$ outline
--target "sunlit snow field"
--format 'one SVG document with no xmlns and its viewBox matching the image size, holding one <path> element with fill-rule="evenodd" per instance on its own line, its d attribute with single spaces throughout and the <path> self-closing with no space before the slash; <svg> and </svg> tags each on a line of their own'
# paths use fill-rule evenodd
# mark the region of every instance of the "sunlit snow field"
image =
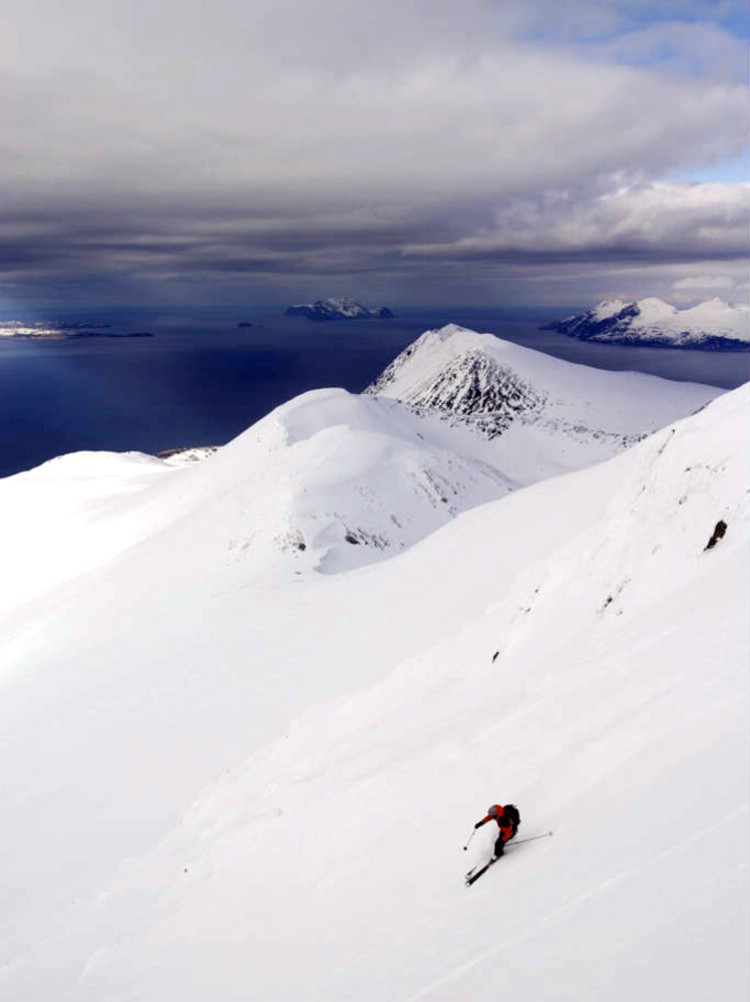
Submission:
<svg viewBox="0 0 750 1002">
<path fill-rule="evenodd" d="M 12 862 L 0 907 L 2 997 L 40 1002 L 260 1000 L 488 1002 L 497 998 L 630 1002 L 631 998 L 738 1001 L 746 996 L 747 869 L 748 457 L 747 393 L 582 368 L 452 328 L 425 338 L 375 397 L 319 389 L 285 404 L 205 461 L 180 468 L 144 455 L 78 454 L 0 482 L 5 567 L 0 624 L 3 819 L 0 852 Z M 499 438 L 484 439 L 451 412 L 418 413 L 451 371 L 449 406 L 466 398 L 461 360 L 481 353 L 526 388 L 525 411 Z M 553 830 L 554 836 L 517 847 L 470 889 L 462 874 L 492 850 L 487 827 L 462 851 L 474 823 L 494 800 L 519 804 L 523 837 Z M 706 545 L 720 519 L 727 531 L 711 550 Z"/>
</svg>

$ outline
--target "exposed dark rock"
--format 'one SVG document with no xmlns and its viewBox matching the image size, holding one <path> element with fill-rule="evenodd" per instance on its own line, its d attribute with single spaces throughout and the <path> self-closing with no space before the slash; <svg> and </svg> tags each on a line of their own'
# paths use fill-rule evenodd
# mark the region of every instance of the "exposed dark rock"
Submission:
<svg viewBox="0 0 750 1002">
<path fill-rule="evenodd" d="M 515 417 L 537 411 L 543 402 L 542 396 L 509 368 L 501 365 L 480 350 L 473 349 L 456 358 L 436 375 L 432 382 L 421 386 L 418 393 L 409 396 L 404 402 L 418 411 L 433 411 L 469 422 L 489 438 L 498 436 L 509 427 Z M 413 349 L 409 348 L 395 359 L 365 392 L 375 395 L 385 391 L 409 357 Z"/>
<path fill-rule="evenodd" d="M 727 523 L 723 520 L 719 520 L 715 526 L 712 534 L 704 550 L 712 549 L 715 546 L 717 542 L 725 536 L 727 529 Z"/>
</svg>

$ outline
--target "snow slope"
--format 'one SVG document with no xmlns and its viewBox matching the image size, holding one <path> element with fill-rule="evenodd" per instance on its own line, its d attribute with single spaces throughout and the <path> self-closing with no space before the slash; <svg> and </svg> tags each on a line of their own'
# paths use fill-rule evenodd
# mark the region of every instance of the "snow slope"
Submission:
<svg viewBox="0 0 750 1002">
<path fill-rule="evenodd" d="M 76 454 L 51 461 L 36 470 L 10 478 L 0 485 L 0 499 L 7 516 L 0 524 L 0 543 L 17 572 L 7 576 L 0 590 L 4 608 L 105 561 L 162 528 L 189 517 L 193 536 L 229 552 L 234 560 L 283 554 L 297 558 L 295 566 L 337 570 L 398 552 L 467 509 L 501 496 L 516 485 L 492 460 L 481 438 L 453 433 L 437 421 L 424 421 L 393 401 L 362 397 L 336 389 L 307 392 L 274 412 L 212 456 L 196 464 L 177 464 L 140 455 Z M 703 386 L 696 395 L 711 395 L 711 389 Z"/>
<path fill-rule="evenodd" d="M 583 314 L 569 317 L 547 326 L 571 336 L 586 340 L 622 344 L 639 344 L 661 346 L 736 350 L 750 346 L 750 312 L 746 306 L 731 306 L 717 297 L 690 308 L 679 310 L 654 296 L 635 302 L 618 300 L 605 301 Z"/>
<path fill-rule="evenodd" d="M 200 999 L 213 990 L 224 997 L 342 999 L 493 999 L 499 994 L 525 998 L 630 999 L 635 991 L 648 997 L 741 999 L 745 989 L 747 822 L 746 716 L 748 471 L 745 451 L 729 445 L 717 455 L 716 442 L 730 439 L 748 403 L 746 394 L 659 436 L 598 473 L 612 488 L 608 508 L 590 528 L 557 547 L 455 636 L 409 661 L 373 689 L 317 709 L 272 745 L 204 793 L 175 832 L 148 856 L 133 862 L 107 887 L 101 914 L 120 929 L 120 939 L 91 960 L 77 989 L 80 998 L 131 997 Z M 462 844 L 472 821 L 501 789 L 523 805 L 526 832 L 555 828 L 553 840 L 519 849 L 470 892 L 461 886 Z M 477 555 L 493 531 L 501 533 L 513 497 L 449 527 Z M 725 550 L 703 550 L 719 513 L 730 527 Z"/>
<path fill-rule="evenodd" d="M 3 821 L 0 850 L 12 863 L 0 905 L 0 990 L 8 999 L 125 1000 L 454 1000 L 495 998 L 629 1000 L 634 992 L 689 1000 L 745 997 L 746 723 L 748 475 L 745 387 L 605 463 L 512 492 L 457 442 L 488 450 L 505 438 L 483 439 L 465 425 L 417 415 L 395 401 L 320 390 L 289 403 L 203 463 L 177 469 L 139 457 L 113 457 L 109 495 L 87 456 L 58 461 L 59 493 L 72 505 L 61 515 L 83 556 L 66 578 L 50 532 L 48 580 L 42 553 L 24 598 L 10 594 L 0 624 Z M 469 891 L 460 879 L 471 860 L 460 849 L 474 822 L 496 798 L 520 804 L 524 834 L 555 828 L 555 837 L 518 848 Z M 398 556 L 348 570 L 341 554 L 362 549 L 344 538 L 337 512 L 373 513 L 386 501 L 412 522 Z M 452 519 L 419 478 L 427 463 L 465 484 Z M 0 484 L 0 503 L 29 504 L 33 477 L 55 475 L 54 465 Z M 88 504 L 82 482 L 67 491 L 78 463 L 98 504 Z M 719 518 L 729 527 L 713 550 L 704 549 Z M 485 828 L 471 845 L 480 859 L 491 836 Z M 309 547 L 277 536 L 300 526 Z M 105 522 L 112 526 L 111 553 L 99 551 Z"/>
</svg>

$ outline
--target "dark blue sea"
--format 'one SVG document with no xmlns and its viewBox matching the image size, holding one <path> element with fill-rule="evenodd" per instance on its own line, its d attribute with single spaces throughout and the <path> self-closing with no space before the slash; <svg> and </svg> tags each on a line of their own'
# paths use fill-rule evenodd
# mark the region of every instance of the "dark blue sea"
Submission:
<svg viewBox="0 0 750 1002">
<path fill-rule="evenodd" d="M 114 310 L 94 316 L 84 311 L 61 319 L 108 322 L 107 333 L 151 332 L 154 337 L 19 341 L 0 338 L 0 477 L 30 468 L 55 456 L 78 450 L 137 450 L 154 453 L 177 447 L 225 443 L 281 403 L 306 390 L 332 385 L 359 392 L 409 343 L 428 328 L 456 322 L 568 360 L 606 369 L 643 371 L 676 380 L 702 382 L 730 389 L 750 379 L 750 354 L 601 345 L 577 341 L 556 332 L 540 330 L 539 325 L 561 315 L 559 310 L 477 310 L 466 308 L 403 311 L 392 320 L 344 321 L 316 325 L 304 318 L 284 318 L 282 310 L 232 307 L 179 315 L 155 310 Z M 253 327 L 237 327 L 243 320 Z"/>
</svg>

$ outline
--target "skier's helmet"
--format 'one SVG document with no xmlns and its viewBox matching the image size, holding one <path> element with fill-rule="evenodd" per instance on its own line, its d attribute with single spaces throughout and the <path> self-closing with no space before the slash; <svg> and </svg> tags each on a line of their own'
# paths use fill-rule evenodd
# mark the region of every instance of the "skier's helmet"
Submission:
<svg viewBox="0 0 750 1002">
<path fill-rule="evenodd" d="M 498 805 L 492 805 L 488 808 L 487 812 L 490 817 L 496 817 L 498 814 Z"/>
</svg>

